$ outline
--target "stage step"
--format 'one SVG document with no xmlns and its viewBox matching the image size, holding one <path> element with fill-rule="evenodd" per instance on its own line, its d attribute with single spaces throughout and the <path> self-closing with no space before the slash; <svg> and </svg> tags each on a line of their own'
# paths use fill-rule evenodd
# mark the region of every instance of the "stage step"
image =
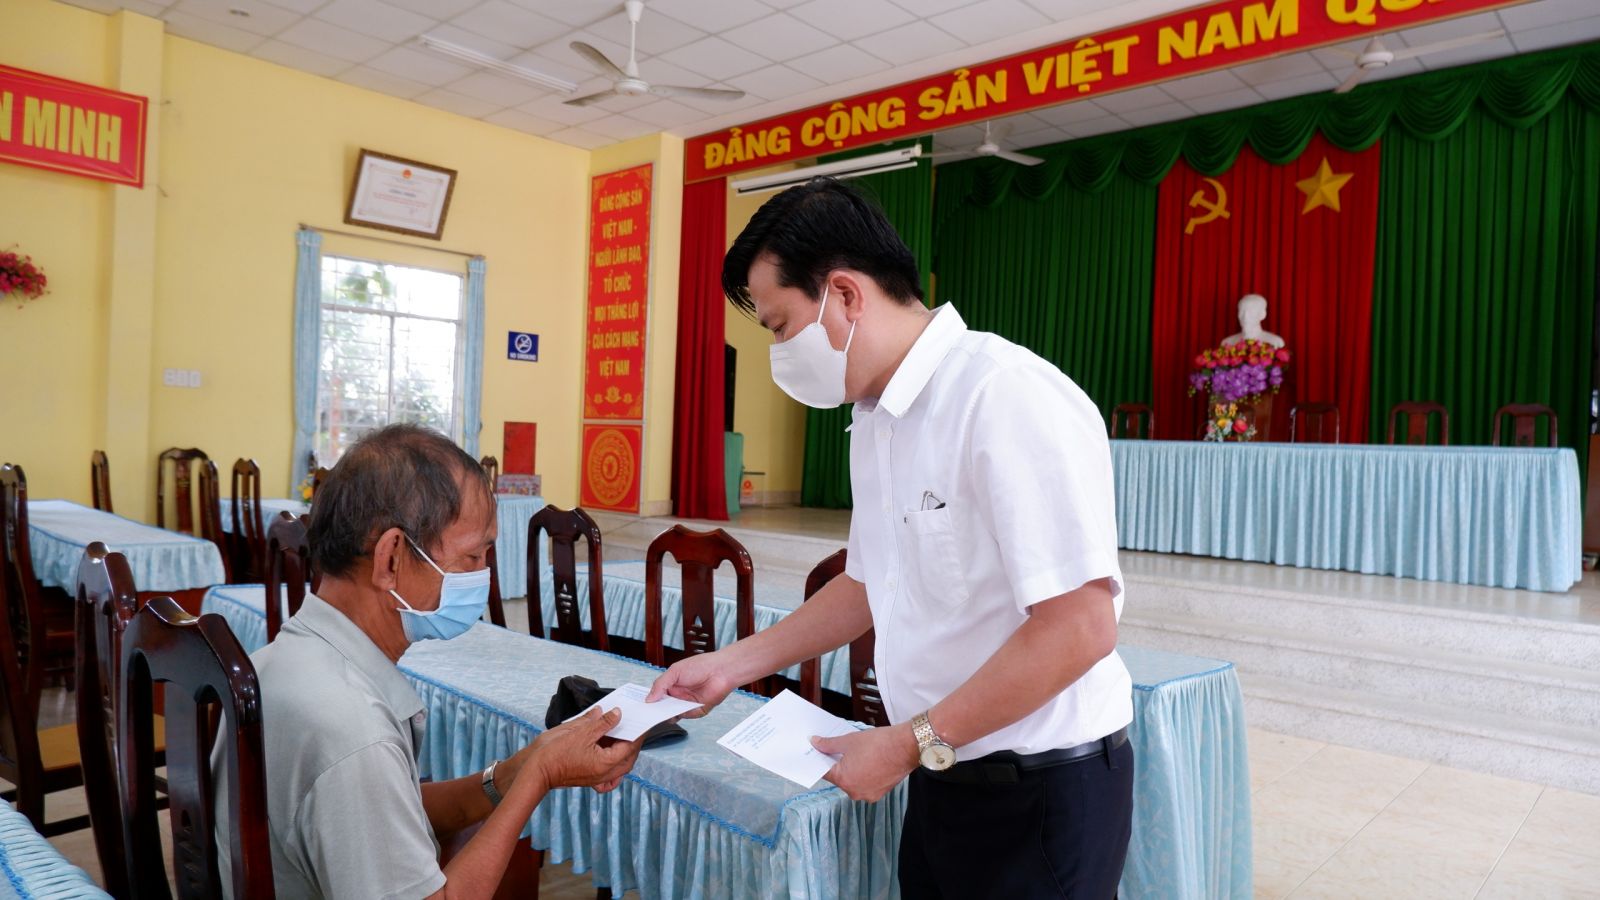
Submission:
<svg viewBox="0 0 1600 900">
<path fill-rule="evenodd" d="M 1315 685 L 1240 671 L 1249 724 L 1267 730 L 1374 750 L 1542 784 L 1600 794 L 1600 737 L 1595 731 L 1483 711 Z"/>
<path fill-rule="evenodd" d="M 1581 598 L 1406 583 L 1342 573 L 1314 573 L 1245 564 L 1193 560 L 1188 571 L 1173 558 L 1153 561 L 1141 555 L 1124 561 L 1128 591 L 1120 637 L 1128 643 L 1230 660 L 1237 664 L 1252 726 L 1600 794 L 1600 627 L 1579 606 Z M 1386 600 L 1384 591 L 1407 597 Z"/>
<path fill-rule="evenodd" d="M 1263 626 L 1241 621 L 1223 621 L 1131 610 L 1124 612 L 1122 639 L 1130 643 L 1231 660 L 1243 671 L 1395 697 L 1407 697 L 1430 703 L 1465 705 L 1511 715 L 1523 715 L 1600 730 L 1600 671 L 1459 652 L 1416 643 L 1405 644 L 1348 638 L 1340 634 Z"/>
</svg>

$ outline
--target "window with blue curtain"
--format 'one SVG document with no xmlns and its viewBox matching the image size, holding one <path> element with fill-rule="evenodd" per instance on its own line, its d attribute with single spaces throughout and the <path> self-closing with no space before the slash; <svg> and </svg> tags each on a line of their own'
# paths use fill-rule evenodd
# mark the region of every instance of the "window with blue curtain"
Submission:
<svg viewBox="0 0 1600 900">
<path fill-rule="evenodd" d="M 476 457 L 481 423 L 484 260 L 471 258 L 466 274 L 393 264 L 378 260 L 321 254 L 321 235 L 308 229 L 300 231 L 296 286 L 294 484 L 303 481 L 313 461 L 331 467 L 362 434 L 391 423 L 410 422 L 445 432 Z"/>
</svg>

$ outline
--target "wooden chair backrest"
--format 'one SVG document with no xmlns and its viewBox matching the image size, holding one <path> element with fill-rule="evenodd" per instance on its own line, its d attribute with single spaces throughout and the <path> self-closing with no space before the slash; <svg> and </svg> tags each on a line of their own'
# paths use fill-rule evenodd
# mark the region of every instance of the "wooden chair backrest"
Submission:
<svg viewBox="0 0 1600 900">
<path fill-rule="evenodd" d="M 1153 411 L 1150 405 L 1138 403 L 1121 403 L 1114 407 L 1111 418 L 1110 435 L 1111 439 L 1153 439 L 1154 423 Z"/>
<path fill-rule="evenodd" d="M 215 463 L 207 458 L 199 462 L 199 475 L 197 481 L 197 491 L 200 501 L 198 537 L 211 542 L 216 546 L 224 564 L 225 574 L 228 583 L 234 583 L 236 560 L 231 550 L 232 544 L 229 534 L 222 529 L 220 515 L 220 477 Z"/>
<path fill-rule="evenodd" d="M 875 632 L 870 627 L 865 633 L 851 641 L 848 647 L 848 656 L 851 708 L 851 718 L 872 726 L 889 725 L 889 720 L 884 709 L 876 679 L 874 658 Z M 844 572 L 848 551 L 841 549 L 817 565 L 808 576 L 804 595 L 808 599 L 835 577 Z M 802 693 L 812 702 L 820 704 L 820 660 L 814 659 L 802 663 L 801 674 Z"/>
<path fill-rule="evenodd" d="M 235 573 L 243 580 L 255 577 L 264 571 L 266 551 L 265 530 L 261 506 L 261 471 L 255 460 L 240 458 L 233 465 L 231 476 L 231 512 L 233 541 L 238 550 L 235 556 Z"/>
<path fill-rule="evenodd" d="M 486 564 L 490 572 L 490 590 L 487 605 L 487 613 L 492 624 L 503 628 L 507 627 L 499 576 L 496 549 L 492 543 L 488 548 L 486 555 Z"/>
<path fill-rule="evenodd" d="M 1440 417 L 1439 445 L 1449 445 L 1449 412 L 1442 404 L 1425 401 L 1404 401 L 1391 406 L 1386 439 L 1389 444 L 1397 443 L 1399 419 L 1402 415 L 1406 417 L 1406 428 L 1403 443 L 1410 445 L 1425 445 L 1429 443 L 1428 434 L 1431 417 L 1436 414 Z"/>
<path fill-rule="evenodd" d="M 498 479 L 500 472 L 500 465 L 497 458 L 491 455 L 487 455 L 481 458 L 480 463 L 489 479 L 492 492 L 497 491 Z"/>
<path fill-rule="evenodd" d="M 1304 402 L 1293 405 L 1290 410 L 1290 442 L 1340 443 L 1340 413 L 1336 404 L 1320 402 Z M 1328 441 L 1329 427 L 1331 422 L 1332 439 Z"/>
<path fill-rule="evenodd" d="M 1494 446 L 1536 447 L 1536 430 L 1540 419 L 1548 418 L 1547 437 L 1548 447 L 1558 447 L 1558 418 L 1554 408 L 1541 404 L 1507 404 L 1497 410 L 1494 418 L 1492 442 Z M 1508 415 L 1513 421 L 1509 444 L 1502 443 L 1502 423 Z"/>
<path fill-rule="evenodd" d="M 605 610 L 602 559 L 602 534 L 594 520 L 581 508 L 566 510 L 547 504 L 530 518 L 527 566 L 529 622 L 530 634 L 545 637 L 539 552 L 545 534 L 549 535 L 555 620 L 550 627 L 549 636 L 552 640 L 605 651 L 610 649 Z M 587 542 L 590 627 L 587 631 L 583 628 L 577 596 L 576 544 L 581 539 Z"/>
<path fill-rule="evenodd" d="M 134 615 L 124 634 L 118 714 L 119 774 L 124 812 L 123 843 L 132 895 L 142 898 L 170 898 L 157 815 L 152 709 L 155 683 L 165 684 L 166 760 L 177 893 L 181 900 L 220 897 L 222 883 L 214 827 L 215 786 L 210 767 L 212 707 L 220 711 L 217 739 L 225 742 L 223 775 L 232 807 L 227 813 L 233 896 L 239 900 L 259 900 L 274 897 L 269 839 L 260 691 L 255 669 L 223 618 L 213 613 L 193 618 L 169 597 L 156 597 Z"/>
<path fill-rule="evenodd" d="M 28 528 L 26 477 L 20 465 L 0 464 L 0 776 L 18 787 L 17 808 L 39 831 L 45 827 L 44 770 L 37 728 L 43 672 L 46 627 L 43 600 L 32 567 Z"/>
<path fill-rule="evenodd" d="M 91 457 L 91 488 L 93 505 L 95 509 L 107 512 L 114 512 L 109 482 L 109 464 L 107 454 L 100 450 L 94 450 Z"/>
<path fill-rule="evenodd" d="M 269 642 L 275 639 L 285 620 L 283 608 L 287 594 L 287 616 L 292 617 L 299 611 L 307 592 L 308 582 L 314 582 L 308 543 L 308 517 L 281 511 L 268 528 L 264 588 L 267 636 Z"/>
<path fill-rule="evenodd" d="M 138 606 L 136 586 L 125 557 L 98 541 L 90 544 L 80 562 L 76 580 L 76 698 L 77 734 L 84 785 L 95 846 L 107 891 L 115 897 L 128 896 L 127 865 L 123 844 L 122 813 L 116 767 L 116 706 L 119 696 L 122 637 Z"/>
<path fill-rule="evenodd" d="M 656 537 L 646 550 L 646 661 L 659 667 L 667 663 L 663 634 L 662 573 L 664 556 L 671 553 L 681 570 L 683 656 L 692 656 L 716 650 L 714 570 L 724 562 L 731 564 L 736 576 L 736 641 L 754 634 L 753 564 L 747 550 L 725 530 L 696 531 L 679 524 Z M 752 685 L 757 692 L 763 692 L 764 685 Z"/>
<path fill-rule="evenodd" d="M 167 528 L 166 508 L 169 491 L 166 474 L 169 468 L 174 472 L 170 490 L 175 506 L 174 530 L 197 536 L 203 536 L 196 528 L 191 487 L 194 478 L 193 463 L 208 461 L 209 457 L 199 448 L 182 448 L 172 447 L 158 455 L 157 492 L 157 526 Z"/>
</svg>

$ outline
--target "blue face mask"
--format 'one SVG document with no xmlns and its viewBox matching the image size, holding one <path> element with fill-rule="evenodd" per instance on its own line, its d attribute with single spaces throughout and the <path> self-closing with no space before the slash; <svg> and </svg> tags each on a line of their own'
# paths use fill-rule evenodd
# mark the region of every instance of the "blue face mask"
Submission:
<svg viewBox="0 0 1600 900">
<path fill-rule="evenodd" d="M 486 567 L 478 571 L 465 573 L 445 572 L 407 535 L 407 540 L 420 556 L 442 576 L 443 580 L 438 608 L 431 611 L 417 611 L 393 589 L 388 592 L 405 608 L 399 609 L 406 638 L 412 642 L 429 639 L 449 640 L 467 632 L 482 616 L 488 600 L 490 587 L 490 570 Z"/>
</svg>

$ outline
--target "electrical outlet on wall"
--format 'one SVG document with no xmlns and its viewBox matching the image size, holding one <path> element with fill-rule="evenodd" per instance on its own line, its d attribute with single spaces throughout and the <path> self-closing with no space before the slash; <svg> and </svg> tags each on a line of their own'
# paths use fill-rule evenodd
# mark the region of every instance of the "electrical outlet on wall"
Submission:
<svg viewBox="0 0 1600 900">
<path fill-rule="evenodd" d="M 170 387 L 182 387 L 186 385 L 187 379 L 186 373 L 184 370 L 169 368 L 163 369 L 163 385 Z"/>
<path fill-rule="evenodd" d="M 187 370 L 186 377 L 186 386 L 193 389 L 197 389 L 201 387 L 201 372 L 198 370 Z"/>
</svg>

